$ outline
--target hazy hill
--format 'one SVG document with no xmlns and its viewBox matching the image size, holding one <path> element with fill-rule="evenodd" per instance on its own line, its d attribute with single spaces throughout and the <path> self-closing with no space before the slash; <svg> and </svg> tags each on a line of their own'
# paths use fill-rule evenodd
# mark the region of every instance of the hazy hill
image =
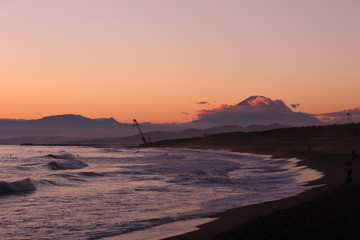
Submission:
<svg viewBox="0 0 360 240">
<path fill-rule="evenodd" d="M 142 130 L 155 141 L 166 139 L 197 137 L 212 134 L 237 131 L 241 132 L 258 131 L 282 127 L 283 125 L 290 126 L 323 125 L 322 122 L 310 114 L 292 111 L 282 100 L 272 100 L 269 98 L 261 96 L 253 96 L 248 98 L 236 105 L 226 105 L 219 108 L 201 111 L 198 116 L 198 120 L 187 123 L 173 123 L 163 124 L 141 123 Z M 121 123 L 112 118 L 91 119 L 80 115 L 67 114 L 65 115 L 48 116 L 40 119 L 26 120 L 0 119 L 0 144 L 39 143 L 48 143 L 93 142 L 97 141 L 110 142 L 133 143 L 140 143 L 137 129 L 130 123 Z"/>
<path fill-rule="evenodd" d="M 157 141 L 165 139 L 171 139 L 197 137 L 226 132 L 238 132 L 261 131 L 271 129 L 281 128 L 285 125 L 292 126 L 299 125 L 302 120 L 303 125 L 319 125 L 323 123 L 315 118 L 308 114 L 291 111 L 281 100 L 272 100 L 268 98 L 260 96 L 254 96 L 245 100 L 234 106 L 227 106 L 220 109 L 208 110 L 199 115 L 199 120 L 187 123 L 176 124 L 176 123 L 163 124 L 141 123 L 141 127 L 147 138 L 151 137 L 152 141 Z M 30 143 L 43 144 L 74 143 L 78 142 L 85 143 L 118 143 L 127 144 L 132 143 L 136 144 L 141 143 L 141 139 L 138 135 L 138 130 L 129 123 L 121 123 L 112 118 L 92 119 L 79 115 L 68 114 L 64 115 L 48 116 L 40 119 L 30 120 L 22 120 L 0 119 L 0 144 L 13 144 Z"/>
<path fill-rule="evenodd" d="M 41 119 L 33 120 L 0 120 L 0 134 L 1 138 L 5 138 L 31 136 L 70 136 L 74 137 L 97 136 L 116 136 L 116 134 L 125 133 L 131 134 L 135 132 L 129 130 L 128 124 L 122 124 L 112 119 L 106 119 L 96 120 L 77 115 L 61 115 L 45 117 Z"/>
<path fill-rule="evenodd" d="M 219 133 L 238 132 L 262 131 L 267 130 L 288 127 L 277 124 L 273 124 L 271 125 L 252 125 L 248 127 L 243 128 L 245 127 L 227 125 L 204 129 L 188 129 L 181 131 L 174 131 L 170 132 L 162 131 L 152 131 L 144 133 L 146 139 L 151 138 L 151 141 L 158 141 L 168 139 L 177 139 L 197 137 L 201 137 Z M 81 144 L 141 144 L 142 142 L 140 135 L 135 135 L 123 138 L 104 138 L 90 139 L 86 139 L 80 140 Z"/>
<path fill-rule="evenodd" d="M 70 142 L 75 142 L 81 139 L 105 137 L 107 138 L 112 137 L 122 137 L 136 134 L 137 132 L 132 126 L 132 124 L 124 124 L 117 122 L 114 118 L 102 119 L 92 119 L 77 115 L 68 114 L 64 115 L 50 116 L 35 120 L 22 120 L 0 119 L 0 144 L 18 144 L 26 142 L 27 143 L 49 143 Z"/>
<path fill-rule="evenodd" d="M 105 143 L 134 144 L 141 144 L 141 139 L 136 128 L 131 124 L 125 124 L 118 122 L 112 118 L 92 119 L 77 115 L 68 114 L 64 115 L 50 116 L 35 120 L 18 120 L 0 119 L 0 144 L 20 144 L 24 143 L 43 144 L 75 144 L 79 142 L 82 144 Z M 285 127 L 277 124 L 267 125 L 253 125 L 245 127 L 230 125 L 223 125 L 202 129 L 206 125 L 198 124 L 156 124 L 146 123 L 141 126 L 147 138 L 151 137 L 152 141 L 157 141 L 165 139 L 170 139 L 194 137 L 198 137 L 206 135 L 227 132 L 241 131 L 243 132 L 264 130 Z"/>
</svg>

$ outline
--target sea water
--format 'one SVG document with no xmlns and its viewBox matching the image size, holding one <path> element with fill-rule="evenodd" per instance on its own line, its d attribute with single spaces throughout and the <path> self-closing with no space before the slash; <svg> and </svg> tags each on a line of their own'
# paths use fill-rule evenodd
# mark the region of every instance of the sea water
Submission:
<svg viewBox="0 0 360 240">
<path fill-rule="evenodd" d="M 196 219 L 228 209 L 287 197 L 299 194 L 309 188 L 305 182 L 321 177 L 320 173 L 305 167 L 296 166 L 297 159 L 273 159 L 264 155 L 244 154 L 225 151 L 178 149 L 165 148 L 161 149 L 109 148 L 42 146 L 0 146 L 0 239 L 38 239 L 64 240 L 83 239 L 99 239 L 109 236 L 120 235 L 180 221 Z"/>
</svg>

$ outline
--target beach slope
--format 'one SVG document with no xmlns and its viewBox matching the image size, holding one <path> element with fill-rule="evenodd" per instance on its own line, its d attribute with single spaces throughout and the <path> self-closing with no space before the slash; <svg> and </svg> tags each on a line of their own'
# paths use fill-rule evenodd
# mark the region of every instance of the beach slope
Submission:
<svg viewBox="0 0 360 240">
<path fill-rule="evenodd" d="M 207 149 L 225 149 L 233 151 L 267 154 L 271 154 L 275 158 L 296 157 L 301 160 L 298 164 L 304 164 L 325 174 L 321 179 L 308 183 L 317 186 L 299 195 L 288 198 L 229 210 L 211 217 L 217 217 L 218 219 L 200 226 L 199 230 L 165 239 L 172 240 L 182 240 L 189 239 L 193 240 L 212 239 L 303 239 L 360 239 L 360 208 L 358 203 L 360 199 L 359 187 L 360 177 L 360 159 L 358 155 L 360 148 L 360 124 L 353 124 L 349 125 L 338 125 L 319 127 L 288 128 L 259 132 L 244 133 L 240 132 L 227 133 L 207 136 L 200 138 L 194 138 L 156 142 L 150 147 L 173 147 Z M 348 162 L 352 162 L 352 185 L 345 187 L 346 170 Z"/>
</svg>

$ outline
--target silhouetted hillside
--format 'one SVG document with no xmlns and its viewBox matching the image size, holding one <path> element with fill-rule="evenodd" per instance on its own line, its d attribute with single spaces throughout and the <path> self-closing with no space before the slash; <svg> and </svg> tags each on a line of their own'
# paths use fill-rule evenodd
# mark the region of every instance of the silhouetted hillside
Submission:
<svg viewBox="0 0 360 240">
<path fill-rule="evenodd" d="M 283 153 L 290 151 L 320 151 L 328 152 L 330 147 L 334 152 L 345 153 L 349 153 L 353 148 L 360 152 L 360 123 L 355 124 L 351 124 L 305 127 L 296 127 L 276 129 L 266 131 L 250 132 L 235 132 L 210 135 L 205 137 L 193 138 L 170 140 L 166 140 L 153 143 L 151 146 L 156 147 L 178 147 L 199 148 L 228 149 L 243 152 L 259 152 L 269 154 Z"/>
<path fill-rule="evenodd" d="M 0 119 L 0 144 L 20 144 L 24 143 L 41 144 L 76 144 L 79 142 L 83 144 L 141 144 L 141 138 L 138 134 L 137 129 L 133 127 L 133 124 L 120 123 L 112 118 L 92 119 L 77 115 L 69 114 L 65 115 L 50 116 L 35 120 L 18 120 Z M 140 125 L 147 138 L 151 137 L 153 141 L 157 141 L 165 139 L 170 139 L 196 137 L 223 132 L 242 131 L 263 130 L 284 127 L 277 124 L 267 126 L 263 125 L 252 125 L 246 128 L 238 126 L 218 126 L 204 129 L 200 128 L 207 125 L 186 124 L 157 124 L 145 123 Z"/>
<path fill-rule="evenodd" d="M 53 141 L 58 142 L 66 140 L 100 137 L 111 137 L 131 135 L 136 133 L 131 124 L 121 124 L 112 118 L 108 119 L 92 119 L 77 115 L 67 114 L 69 115 L 64 115 L 50 116 L 35 120 L 14 120 L 4 119 L 0 120 L 0 144 L 17 144 L 29 141 L 30 142 L 41 142 L 48 143 L 48 141 Z"/>
</svg>

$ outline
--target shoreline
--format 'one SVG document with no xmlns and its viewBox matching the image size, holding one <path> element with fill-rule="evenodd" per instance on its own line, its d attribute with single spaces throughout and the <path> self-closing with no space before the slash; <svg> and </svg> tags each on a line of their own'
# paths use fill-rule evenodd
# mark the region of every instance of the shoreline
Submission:
<svg viewBox="0 0 360 240">
<path fill-rule="evenodd" d="M 139 146 L 143 147 L 162 147 L 200 149 L 227 150 L 235 152 L 271 155 L 273 159 L 290 158 L 296 158 L 300 160 L 296 165 L 309 167 L 324 174 L 321 178 L 306 184 L 320 186 L 307 190 L 299 195 L 283 199 L 231 209 L 220 213 L 203 217 L 206 218 L 217 218 L 216 220 L 197 226 L 198 230 L 178 235 L 163 235 L 157 239 L 170 240 L 204 240 L 208 239 L 235 240 L 240 239 L 244 240 L 267 239 L 299 239 L 303 240 L 316 239 L 334 239 L 330 237 L 312 238 L 308 235 L 297 238 L 293 238 L 305 230 L 293 224 L 286 227 L 291 234 L 287 238 L 281 237 L 254 237 L 263 226 L 269 226 L 265 235 L 271 232 L 283 231 L 283 225 L 274 227 L 274 222 L 292 222 L 304 214 L 293 210 L 305 206 L 313 210 L 320 209 L 316 214 L 325 217 L 320 221 L 314 222 L 309 218 L 297 225 L 316 226 L 315 236 L 317 231 L 328 227 L 323 223 L 327 218 L 331 219 L 333 215 L 329 215 L 325 212 L 332 212 L 338 217 L 351 216 L 349 225 L 357 223 L 351 230 L 343 229 L 337 230 L 339 237 L 335 239 L 360 239 L 360 231 L 356 229 L 360 226 L 358 218 L 360 214 L 360 208 L 344 197 L 346 169 L 346 162 L 352 159 L 351 151 L 355 150 L 359 154 L 360 137 L 338 139 L 321 137 L 317 139 L 299 139 L 291 137 L 281 138 L 262 138 L 236 133 L 214 135 L 203 138 L 173 140 L 157 142 L 149 146 Z M 353 162 L 353 191 L 346 191 L 347 196 L 354 195 L 355 202 L 360 201 L 360 159 L 357 155 Z M 252 230 L 247 230 L 247 237 L 233 237 L 236 232 L 245 232 L 249 225 Z M 343 231 L 353 233 L 358 237 L 352 238 L 343 238 Z M 315 207 L 310 205 L 326 197 L 329 197 Z M 271 219 L 261 225 L 257 224 L 259 219 Z M 327 225 L 337 223 L 339 219 L 332 219 Z M 285 212 L 286 220 L 277 220 Z M 334 203 L 333 196 L 337 196 L 338 202 Z M 329 209 L 322 209 L 323 204 Z M 339 208 L 339 204 L 346 210 Z M 358 209 L 358 216 L 354 216 Z M 324 237 L 329 234 L 323 232 Z M 263 133 L 250 133 L 254 135 Z M 109 147 L 108 144 L 101 147 Z M 342 222 L 348 222 L 347 218 Z M 359 192 L 357 196 L 355 189 Z M 346 209 L 345 205 L 350 205 Z"/>
<path fill-rule="evenodd" d="M 148 144 L 143 144 L 136 147 L 160 147 L 225 150 L 243 153 L 263 154 L 270 155 L 275 159 L 295 157 L 300 160 L 296 165 L 300 166 L 305 165 L 323 173 L 323 177 L 307 184 L 321 186 L 311 189 L 292 197 L 228 210 L 218 214 L 209 215 L 218 219 L 209 223 L 200 225 L 198 230 L 167 238 L 165 234 L 160 237 L 167 240 L 202 240 L 207 239 L 236 240 L 240 239 L 245 240 L 270 240 L 274 239 L 279 240 L 341 239 L 356 240 L 360 239 L 360 204 L 360 163 L 360 145 L 359 124 L 345 124 L 325 126 L 296 127 L 254 132 L 230 132 L 191 138 L 162 140 Z M 345 189 L 346 166 L 347 161 L 352 161 L 352 187 Z M 119 144 L 105 144 L 97 147 L 115 147 Z"/>
<path fill-rule="evenodd" d="M 225 211 L 214 215 L 207 216 L 205 217 L 216 218 L 213 221 L 197 226 L 197 230 L 176 236 L 161 238 L 161 240 L 198 240 L 215 239 L 220 235 L 228 234 L 245 224 L 249 223 L 253 220 L 260 217 L 265 216 L 305 203 L 309 202 L 320 197 L 338 190 L 344 187 L 345 173 L 345 161 L 349 158 L 348 154 L 325 153 L 313 152 L 291 152 L 284 154 L 276 154 L 272 155 L 272 159 L 290 158 L 294 157 L 298 159 L 297 166 L 306 166 L 322 173 L 322 177 L 316 180 L 308 182 L 306 185 L 317 186 L 294 196 L 277 200 L 231 209 Z M 353 178 L 353 182 L 358 182 L 359 174 L 356 174 Z M 359 173 L 359 167 L 356 163 L 356 173 Z"/>
<path fill-rule="evenodd" d="M 164 238 L 171 237 L 191 232 L 191 231 L 195 231 L 198 229 L 196 226 L 204 224 L 210 222 L 214 220 L 214 218 L 208 218 L 199 218 L 179 221 L 177 222 L 168 223 L 153 227 L 141 230 L 113 236 L 109 237 L 101 238 L 101 240 L 159 240 L 160 238 Z"/>
<path fill-rule="evenodd" d="M 336 190 L 343 186 L 345 173 L 342 164 L 334 159 L 340 157 L 347 157 L 343 154 L 337 155 L 324 153 L 306 152 L 291 152 L 293 153 L 270 155 L 272 159 L 286 159 L 295 158 L 299 160 L 295 163 L 295 167 L 304 166 L 310 169 L 314 169 L 322 174 L 321 178 L 311 181 L 306 181 L 304 185 L 314 187 L 294 196 L 277 200 L 270 201 L 226 210 L 222 212 L 204 216 L 200 218 L 191 220 L 194 223 L 186 225 L 186 221 L 170 223 L 171 227 L 170 232 L 166 225 L 135 232 L 128 235 L 119 235 L 101 239 L 107 240 L 138 239 L 141 234 L 152 236 L 151 240 L 204 240 L 213 239 L 222 234 L 226 234 L 259 217 L 271 214 L 275 212 L 295 206 L 312 200 L 323 195 Z M 251 153 L 254 154 L 259 154 L 263 155 L 265 153 Z M 324 159 L 330 160 L 324 163 Z M 203 219 L 211 219 L 204 222 Z"/>
</svg>

